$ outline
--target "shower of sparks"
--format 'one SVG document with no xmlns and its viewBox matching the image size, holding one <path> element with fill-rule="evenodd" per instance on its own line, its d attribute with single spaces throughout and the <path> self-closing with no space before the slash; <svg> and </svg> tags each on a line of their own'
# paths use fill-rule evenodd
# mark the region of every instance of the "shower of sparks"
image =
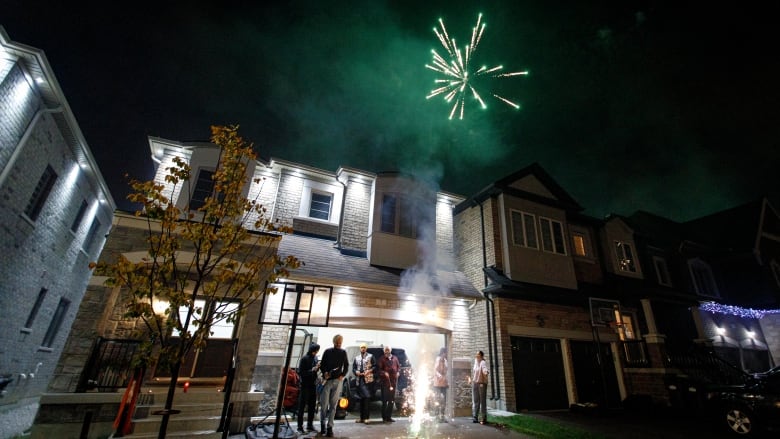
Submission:
<svg viewBox="0 0 780 439">
<path fill-rule="evenodd" d="M 450 120 L 458 113 L 461 120 L 464 116 L 465 101 L 469 93 L 480 105 L 485 110 L 487 106 L 478 91 L 476 83 L 481 77 L 502 78 L 528 74 L 527 70 L 508 73 L 501 73 L 503 66 L 497 66 L 490 68 L 483 66 L 472 72 L 471 67 L 473 56 L 482 37 L 485 27 L 481 20 L 483 14 L 479 14 L 476 25 L 472 31 L 470 44 L 464 46 L 463 51 L 457 48 L 456 41 L 448 35 L 443 20 L 439 19 L 441 29 L 433 28 L 434 32 L 448 54 L 446 59 L 433 48 L 432 53 L 432 65 L 427 63 L 425 67 L 445 76 L 435 80 L 436 86 L 425 99 L 444 94 L 444 99 L 453 105 L 449 115 Z M 520 105 L 504 97 L 494 93 L 489 93 L 495 98 L 518 110 Z"/>
</svg>

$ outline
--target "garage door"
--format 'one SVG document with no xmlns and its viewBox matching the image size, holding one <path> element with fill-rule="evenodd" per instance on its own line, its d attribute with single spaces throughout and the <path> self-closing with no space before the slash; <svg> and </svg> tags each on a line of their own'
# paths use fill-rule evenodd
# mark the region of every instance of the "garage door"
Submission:
<svg viewBox="0 0 780 439">
<path fill-rule="evenodd" d="M 539 410 L 564 409 L 569 407 L 560 340 L 556 339 L 543 339 L 520 337 L 511 337 L 513 370 L 515 381 L 515 394 L 517 402 L 517 410 Z"/>
</svg>

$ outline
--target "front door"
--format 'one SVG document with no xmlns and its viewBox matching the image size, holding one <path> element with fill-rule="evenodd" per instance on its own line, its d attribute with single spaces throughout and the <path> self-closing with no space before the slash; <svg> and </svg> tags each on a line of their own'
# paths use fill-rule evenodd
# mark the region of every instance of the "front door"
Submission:
<svg viewBox="0 0 780 439">
<path fill-rule="evenodd" d="M 520 337 L 511 337 L 513 370 L 515 379 L 515 392 L 517 403 L 517 410 L 537 410 L 564 409 L 569 407 L 560 339 L 543 339 Z"/>
<path fill-rule="evenodd" d="M 600 343 L 600 358 L 597 354 L 594 341 L 570 341 L 575 383 L 577 392 L 577 402 L 583 403 L 592 402 L 598 403 L 601 407 L 614 408 L 620 406 L 620 397 L 614 359 L 609 343 Z"/>
<path fill-rule="evenodd" d="M 193 349 L 186 355 L 179 374 L 179 378 L 221 378 L 226 376 L 231 363 L 233 352 L 233 340 L 236 328 L 236 323 L 229 323 L 221 320 L 212 326 L 212 333 L 206 342 L 205 346 L 198 350 Z M 165 367 L 155 371 L 155 377 L 170 377 L 170 372 Z M 230 303 L 226 305 L 228 310 L 238 307 L 239 303 Z M 205 301 L 201 300 L 195 302 L 197 307 L 205 307 Z"/>
</svg>

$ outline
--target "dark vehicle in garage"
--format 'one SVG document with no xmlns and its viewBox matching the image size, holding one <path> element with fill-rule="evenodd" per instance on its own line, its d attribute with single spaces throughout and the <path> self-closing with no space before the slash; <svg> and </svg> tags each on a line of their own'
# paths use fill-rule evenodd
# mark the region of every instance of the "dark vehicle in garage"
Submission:
<svg viewBox="0 0 780 439">
<path fill-rule="evenodd" d="M 737 436 L 747 437 L 770 431 L 780 431 L 780 365 L 765 372 L 752 374 L 747 376 L 744 384 L 735 385 L 711 386 L 707 393 L 707 404 L 709 412 L 715 416 L 716 420 Z"/>
<path fill-rule="evenodd" d="M 396 410 L 409 410 L 409 403 L 413 403 L 413 380 L 411 364 L 404 349 L 400 348 L 392 348 L 391 353 L 398 358 L 401 368 L 399 375 L 396 394 L 395 407 Z M 350 390 L 350 398 L 348 411 L 351 411 L 359 406 L 359 393 L 354 390 L 357 386 L 355 376 L 350 373 L 348 381 Z M 371 394 L 370 401 L 381 401 L 381 387 L 377 381 L 371 384 L 369 389 Z M 383 347 L 368 347 L 367 352 L 373 356 L 377 365 L 380 357 L 384 355 Z M 351 364 L 355 357 L 359 352 L 359 348 L 350 346 L 347 350 Z"/>
</svg>

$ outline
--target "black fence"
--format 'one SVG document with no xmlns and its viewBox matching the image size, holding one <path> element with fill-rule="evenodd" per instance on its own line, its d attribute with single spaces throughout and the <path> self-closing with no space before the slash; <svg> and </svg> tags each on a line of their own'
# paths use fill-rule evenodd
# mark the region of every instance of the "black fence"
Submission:
<svg viewBox="0 0 780 439">
<path fill-rule="evenodd" d="M 622 356 L 623 366 L 627 368 L 637 368 L 650 366 L 650 361 L 645 340 L 627 340 L 620 343 L 621 352 Z"/>
<path fill-rule="evenodd" d="M 99 336 L 95 343 L 90 357 L 80 379 L 76 392 L 84 392 L 94 390 L 101 392 L 113 392 L 119 389 L 127 387 L 133 376 L 134 369 L 132 365 L 133 358 L 139 350 L 141 342 L 137 340 L 123 339 L 106 339 Z"/>
</svg>

